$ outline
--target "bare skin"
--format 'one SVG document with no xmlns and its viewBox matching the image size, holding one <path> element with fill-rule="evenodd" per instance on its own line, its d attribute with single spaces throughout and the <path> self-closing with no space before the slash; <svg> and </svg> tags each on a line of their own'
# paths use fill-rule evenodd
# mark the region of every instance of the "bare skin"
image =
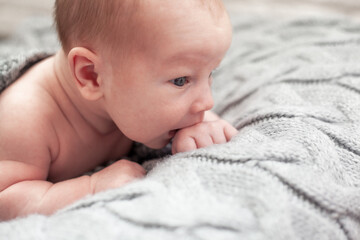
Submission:
<svg viewBox="0 0 360 240">
<path fill-rule="evenodd" d="M 1 128 L 1 134 L 0 169 L 7 169 L 0 174 L 0 213 L 1 219 L 9 219 L 35 212 L 49 214 L 84 196 L 111 188 L 120 186 L 135 178 L 139 178 L 145 175 L 145 170 L 135 163 L 124 160 L 116 163 L 90 177 L 86 176 L 78 177 L 83 173 L 90 170 L 109 159 L 119 159 L 129 151 L 132 142 L 127 138 L 114 126 L 102 132 L 86 120 L 71 100 L 58 80 L 55 71 L 47 71 L 54 68 L 55 56 L 40 63 L 30 70 L 0 96 L 0 108 L 1 124 L 7 128 Z M 110 179 L 110 182 L 103 182 Z"/>
<path fill-rule="evenodd" d="M 0 177 L 0 220 L 6 220 L 33 213 L 50 214 L 87 195 L 122 186 L 132 180 L 142 178 L 147 173 L 140 165 L 126 160 L 121 160 L 91 176 L 80 176 L 85 172 L 90 170 L 109 159 L 120 159 L 128 153 L 134 140 L 153 148 L 162 148 L 173 138 L 173 153 L 188 151 L 214 144 L 227 143 L 237 132 L 232 126 L 209 111 L 214 106 L 211 94 L 212 71 L 219 65 L 231 43 L 231 27 L 226 13 L 219 19 L 213 19 L 212 15 L 191 5 L 191 1 L 177 5 L 170 1 L 161 5 L 168 10 L 159 15 L 156 3 L 147 6 L 147 14 L 142 15 L 144 21 L 141 42 L 141 50 L 135 49 L 125 63 L 120 63 L 116 57 L 94 52 L 84 47 L 75 47 L 67 55 L 61 50 L 54 56 L 44 60 L 34 66 L 0 95 Z M 198 18 L 192 19 L 187 16 L 202 17 L 204 21 L 199 25 Z M 158 26 L 157 29 L 146 29 L 147 26 Z M 178 12 L 179 7 L 187 8 Z M 175 26 L 179 31 L 171 31 Z M 184 17 L 181 12 L 188 13 Z M 197 38 L 195 42 L 189 40 Z M 108 64 L 110 58 L 112 64 Z"/>
</svg>

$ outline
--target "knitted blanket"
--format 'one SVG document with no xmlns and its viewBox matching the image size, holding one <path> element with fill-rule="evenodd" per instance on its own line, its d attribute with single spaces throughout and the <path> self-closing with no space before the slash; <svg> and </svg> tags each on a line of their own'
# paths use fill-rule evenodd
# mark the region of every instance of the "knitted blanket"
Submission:
<svg viewBox="0 0 360 240">
<path fill-rule="evenodd" d="M 244 13 L 231 15 L 234 29 L 233 44 L 221 67 L 215 75 L 214 85 L 215 111 L 237 127 L 239 134 L 228 143 L 185 153 L 153 159 L 143 164 L 149 171 L 145 178 L 122 187 L 85 198 L 51 216 L 32 215 L 26 218 L 0 223 L 0 238 L 9 240 L 42 239 L 107 239 L 170 239 L 175 240 L 194 239 L 244 239 L 248 240 L 283 239 L 348 239 L 355 240 L 360 239 L 360 43 L 360 21 L 336 15 L 296 17 L 255 16 Z M 0 87 L 6 87 L 30 65 L 51 53 L 51 48 L 57 45 L 50 26 L 44 25 L 28 31 L 1 45 L 2 56 L 0 70 Z M 10 54 L 19 49 L 20 55 Z M 25 49 L 38 49 L 28 53 Z"/>
</svg>

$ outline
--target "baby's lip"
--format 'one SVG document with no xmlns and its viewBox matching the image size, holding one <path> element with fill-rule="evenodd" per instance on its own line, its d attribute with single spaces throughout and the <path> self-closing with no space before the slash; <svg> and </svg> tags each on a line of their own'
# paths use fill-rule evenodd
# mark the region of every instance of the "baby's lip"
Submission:
<svg viewBox="0 0 360 240">
<path fill-rule="evenodd" d="M 185 125 L 180 126 L 179 128 L 171 130 L 168 132 L 169 138 L 173 138 L 177 132 L 178 131 L 184 128 L 186 128 L 192 126 L 193 126 L 199 123 L 198 121 L 194 121 L 194 122 L 189 123 Z"/>
</svg>

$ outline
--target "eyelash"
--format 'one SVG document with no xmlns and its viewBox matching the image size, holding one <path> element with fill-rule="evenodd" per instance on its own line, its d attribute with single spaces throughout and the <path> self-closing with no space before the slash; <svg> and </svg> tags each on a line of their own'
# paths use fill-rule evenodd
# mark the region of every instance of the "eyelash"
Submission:
<svg viewBox="0 0 360 240">
<path fill-rule="evenodd" d="M 177 78 L 169 81 L 172 83 L 176 86 L 178 87 L 182 87 L 188 83 L 189 83 L 188 77 L 181 77 Z M 176 80 L 183 80 L 184 82 L 185 83 L 178 85 L 177 83 L 176 85 Z M 210 73 L 209 78 L 210 78 L 214 75 L 212 74 L 218 70 L 216 69 L 215 69 Z"/>
<path fill-rule="evenodd" d="M 210 73 L 209 78 L 213 76 L 213 74 L 217 72 L 218 70 L 218 68 L 216 68 Z"/>
<path fill-rule="evenodd" d="M 186 84 L 190 82 L 189 81 L 187 77 L 180 77 L 172 80 L 171 81 L 174 85 L 178 87 L 182 87 Z M 185 82 L 181 85 L 176 84 L 177 79 L 178 80 L 182 80 Z"/>
</svg>

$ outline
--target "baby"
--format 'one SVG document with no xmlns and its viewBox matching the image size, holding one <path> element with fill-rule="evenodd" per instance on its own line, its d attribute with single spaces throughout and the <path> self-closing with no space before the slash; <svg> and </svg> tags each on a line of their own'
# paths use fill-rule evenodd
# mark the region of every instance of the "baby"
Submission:
<svg viewBox="0 0 360 240">
<path fill-rule="evenodd" d="M 57 0 L 55 4 L 55 17 L 62 48 L 53 56 L 43 60 L 32 67 L 0 95 L 0 220 L 6 220 L 33 213 L 50 214 L 87 195 L 122 186 L 129 181 L 143 177 L 147 172 L 136 163 L 125 160 L 118 161 L 91 176 L 81 175 L 110 159 L 120 159 L 128 153 L 134 140 L 154 149 L 162 148 L 173 138 L 172 153 L 176 153 L 228 142 L 237 132 L 232 126 L 209 111 L 213 106 L 211 91 L 212 73 L 219 65 L 231 42 L 231 24 L 221 0 Z"/>
</svg>

